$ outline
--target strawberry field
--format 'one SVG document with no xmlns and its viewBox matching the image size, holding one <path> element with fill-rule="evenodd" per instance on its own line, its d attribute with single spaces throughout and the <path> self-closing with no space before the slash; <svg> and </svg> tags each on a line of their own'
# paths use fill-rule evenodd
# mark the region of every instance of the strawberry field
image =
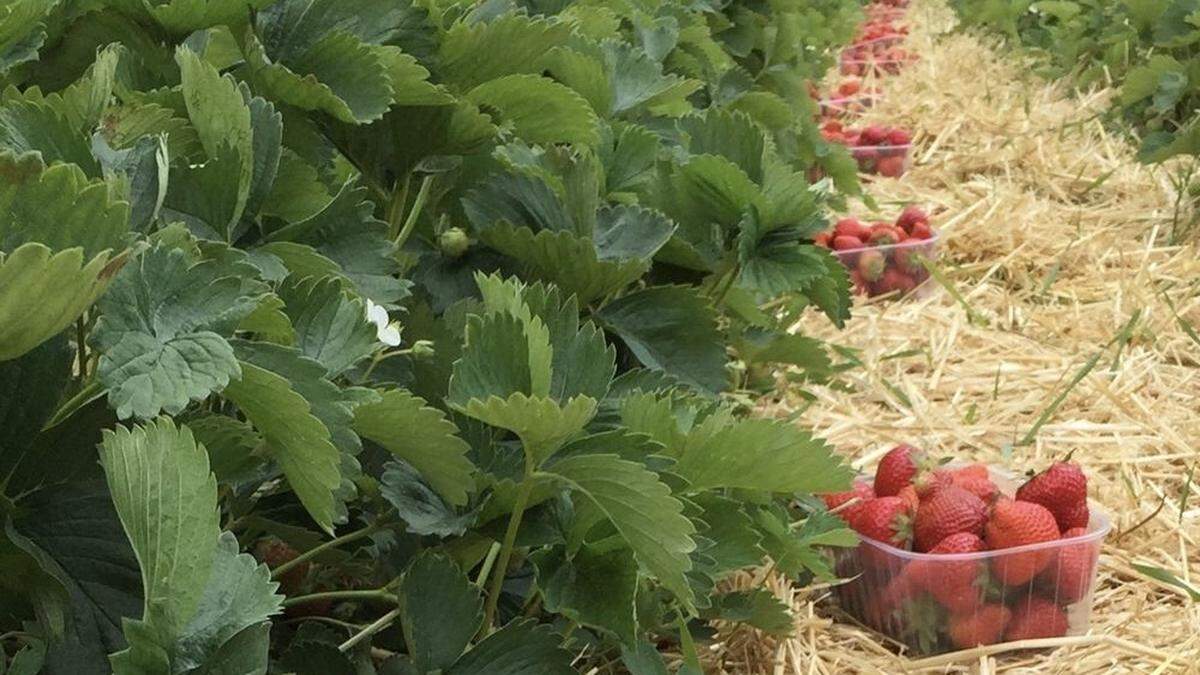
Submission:
<svg viewBox="0 0 1200 675">
<path fill-rule="evenodd" d="M 1196 39 L 1188 1 L 1027 3 L 1016 0 L 807 0 L 780 2 L 353 0 L 7 0 L 0 15 L 0 675 L 217 675 L 877 672 L 907 671 L 1188 672 L 1200 657 L 1199 523 L 1193 479 L 1200 439 L 1200 258 L 1195 251 Z"/>
</svg>

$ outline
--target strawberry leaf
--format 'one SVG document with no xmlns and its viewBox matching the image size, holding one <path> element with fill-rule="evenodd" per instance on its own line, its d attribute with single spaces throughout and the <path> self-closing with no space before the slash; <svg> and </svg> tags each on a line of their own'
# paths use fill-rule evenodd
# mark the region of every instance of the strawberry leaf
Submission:
<svg viewBox="0 0 1200 675">
<path fill-rule="evenodd" d="M 641 464 L 623 460 L 614 455 L 577 455 L 563 458 L 551 464 L 544 471 L 557 477 L 591 501 L 611 522 L 633 551 L 640 565 L 678 598 L 685 608 L 693 606 L 695 599 L 685 576 L 693 565 L 687 555 L 697 547 L 692 537 L 695 531 L 691 522 L 682 514 L 683 504 L 671 495 L 671 490 Z"/>
<path fill-rule="evenodd" d="M 564 615 L 581 624 L 610 631 L 627 644 L 634 642 L 636 632 L 635 599 L 638 582 L 638 568 L 631 551 L 624 548 L 603 552 L 586 545 L 570 555 L 563 547 L 552 547 L 539 550 L 530 556 L 537 570 L 538 582 L 547 609 Z"/>
<path fill-rule="evenodd" d="M 512 74 L 480 84 L 467 93 L 466 98 L 485 109 L 497 111 L 500 124 L 510 127 L 515 135 L 531 143 L 569 143 L 594 147 L 598 142 L 598 120 L 586 100 L 573 90 L 548 78 L 530 74 Z"/>
<path fill-rule="evenodd" d="M 491 80 L 514 74 L 541 72 L 537 64 L 548 51 L 567 42 L 571 32 L 570 24 L 543 18 L 529 17 L 513 11 L 490 21 L 459 21 L 449 28 L 442 40 L 437 60 L 439 74 L 447 81 L 464 91 Z"/>
<path fill-rule="evenodd" d="M 365 320 L 365 304 L 345 292 L 340 281 L 334 277 L 290 277 L 276 290 L 284 304 L 284 310 L 295 332 L 295 345 L 304 355 L 321 363 L 330 377 L 339 375 L 373 352 L 378 346 L 374 327 Z"/>
<path fill-rule="evenodd" d="M 461 656 L 483 620 L 483 601 L 478 589 L 452 560 L 443 554 L 427 551 L 416 557 L 405 573 L 399 591 L 402 624 L 410 655 L 421 672 L 434 672 L 443 670 L 452 664 Z"/>
</svg>

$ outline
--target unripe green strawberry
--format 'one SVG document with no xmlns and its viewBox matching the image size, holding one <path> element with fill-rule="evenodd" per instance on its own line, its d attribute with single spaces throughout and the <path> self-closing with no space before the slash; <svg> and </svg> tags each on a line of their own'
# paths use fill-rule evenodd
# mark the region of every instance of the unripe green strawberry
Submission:
<svg viewBox="0 0 1200 675">
<path fill-rule="evenodd" d="M 444 255 L 451 258 L 456 258 L 460 257 L 467 251 L 470 246 L 470 240 L 465 231 L 457 227 L 453 227 L 441 233 L 438 237 L 438 245 Z"/>
</svg>

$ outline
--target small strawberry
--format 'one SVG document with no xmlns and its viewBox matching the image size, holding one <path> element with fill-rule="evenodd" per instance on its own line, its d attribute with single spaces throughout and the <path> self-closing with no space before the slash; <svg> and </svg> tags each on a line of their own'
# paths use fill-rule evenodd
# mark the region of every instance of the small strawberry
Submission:
<svg viewBox="0 0 1200 675">
<path fill-rule="evenodd" d="M 911 543 L 911 523 L 912 513 L 905 501 L 898 496 L 876 497 L 865 502 L 857 513 L 851 525 L 862 536 L 908 550 Z"/>
<path fill-rule="evenodd" d="M 830 248 L 831 236 L 829 232 L 821 232 L 814 236 L 814 244 L 824 248 Z"/>
<path fill-rule="evenodd" d="M 859 78 L 851 77 L 852 78 L 847 78 L 839 84 L 837 92 L 843 97 L 849 97 L 858 93 L 861 88 L 861 81 Z"/>
<path fill-rule="evenodd" d="M 918 206 L 914 205 L 909 205 L 902 211 L 895 224 L 903 229 L 907 232 L 911 232 L 912 227 L 918 223 L 928 223 L 929 218 L 925 211 Z"/>
<path fill-rule="evenodd" d="M 991 549 L 997 550 L 1056 540 L 1059 536 L 1057 526 L 1051 513 L 1041 505 L 1018 500 L 1000 499 L 993 507 L 985 528 L 985 540 Z M 1027 583 L 1046 567 L 1055 554 L 1050 547 L 1036 550 L 1013 553 L 992 558 L 992 572 L 1002 584 L 1013 586 Z"/>
<path fill-rule="evenodd" d="M 1048 588 L 1047 593 L 1059 604 L 1071 604 L 1080 600 L 1087 595 L 1092 583 L 1099 550 L 1097 542 L 1084 542 L 1067 544 L 1058 550 L 1055 560 L 1046 566 L 1038 578 Z M 1084 536 L 1088 531 L 1084 528 L 1072 528 L 1061 535 L 1063 540 Z"/>
<path fill-rule="evenodd" d="M 1054 516 L 1061 532 L 1077 527 L 1086 527 L 1088 523 L 1087 498 L 1087 483 L 1086 478 L 1079 466 L 1070 462 L 1055 462 L 1045 471 L 1033 477 L 1016 491 L 1016 498 L 1020 500 L 1039 504 L 1047 508 Z"/>
<path fill-rule="evenodd" d="M 868 125 L 862 130 L 861 139 L 864 145 L 879 145 L 887 141 L 889 134 L 887 129 L 878 125 Z"/>
<path fill-rule="evenodd" d="M 910 233 L 910 237 L 914 239 L 927 240 L 933 238 L 933 232 L 927 223 L 918 223 L 912 226 Z"/>
<path fill-rule="evenodd" d="M 859 257 L 857 265 L 857 269 L 861 275 L 866 281 L 871 282 L 879 280 L 882 276 L 886 266 L 886 262 L 883 256 L 879 251 L 872 250 L 862 251 Z"/>
<path fill-rule="evenodd" d="M 856 218 L 843 218 L 838 220 L 835 224 L 833 232 L 834 236 L 849 236 L 864 240 L 870 235 L 870 228 Z"/>
<path fill-rule="evenodd" d="M 839 251 L 858 249 L 864 247 L 863 241 L 855 237 L 842 235 L 833 237 L 832 246 L 833 249 Z"/>
<path fill-rule="evenodd" d="M 299 552 L 280 539 L 274 537 L 270 537 L 258 541 L 254 548 L 254 557 L 272 570 L 286 563 L 290 562 L 299 556 Z M 304 562 L 290 569 L 278 578 L 280 592 L 286 595 L 295 595 L 300 589 L 311 567 L 310 563 Z"/>
<path fill-rule="evenodd" d="M 898 292 L 902 295 L 912 291 L 916 286 L 916 282 L 901 270 L 893 267 L 886 270 L 883 277 L 878 285 L 878 290 L 880 294 L 885 293 Z"/>
<path fill-rule="evenodd" d="M 987 507 L 979 497 L 957 486 L 951 485 L 938 490 L 920 504 L 914 522 L 914 546 L 917 551 L 928 551 L 950 535 L 961 533 L 970 533 L 977 536 L 981 535 L 987 519 Z"/>
<path fill-rule="evenodd" d="M 1024 601 L 1018 603 L 1004 634 L 1005 640 L 1012 641 L 1040 638 L 1051 638 L 1065 635 L 1069 627 L 1069 622 L 1064 612 L 1052 602 L 1035 596 L 1030 596 Z"/>
<path fill-rule="evenodd" d="M 890 225 L 886 224 L 878 224 L 871 228 L 871 232 L 867 242 L 874 246 L 884 246 L 893 245 L 899 242 L 903 238 L 902 233 Z"/>
<path fill-rule="evenodd" d="M 905 130 L 897 128 L 893 128 L 888 134 L 887 141 L 890 145 L 899 146 L 909 145 L 911 142 L 911 135 Z"/>
<path fill-rule="evenodd" d="M 910 445 L 902 444 L 895 447 L 881 458 L 875 477 L 874 488 L 877 496 L 896 496 L 902 488 L 913 483 L 913 480 L 928 462 L 924 452 Z"/>
<path fill-rule="evenodd" d="M 894 157 L 885 157 L 878 160 L 875 169 L 878 174 L 885 177 L 893 178 L 897 178 L 903 175 L 905 171 L 905 161 L 903 157 Z"/>
<path fill-rule="evenodd" d="M 949 620 L 948 633 L 951 641 L 955 647 L 962 649 L 997 643 L 1001 640 L 1012 617 L 1012 613 L 1007 607 L 997 604 L 988 604 L 971 612 L 958 615 L 952 615 Z"/>
<path fill-rule="evenodd" d="M 855 480 L 852 489 L 844 492 L 824 494 L 822 498 L 828 510 L 832 511 L 857 498 L 858 502 L 837 511 L 837 515 L 849 524 L 851 523 L 864 504 L 875 496 L 871 485 L 863 480 Z"/>
<path fill-rule="evenodd" d="M 915 585 L 927 591 L 944 607 L 951 612 L 960 614 L 974 609 L 984 602 L 984 594 L 981 585 L 985 571 L 984 565 L 978 560 L 939 560 L 917 559 L 904 569 L 912 578 Z M 931 554 L 954 554 L 975 553 L 986 549 L 984 542 L 973 533 L 965 532 L 948 536 L 927 552 Z"/>
</svg>

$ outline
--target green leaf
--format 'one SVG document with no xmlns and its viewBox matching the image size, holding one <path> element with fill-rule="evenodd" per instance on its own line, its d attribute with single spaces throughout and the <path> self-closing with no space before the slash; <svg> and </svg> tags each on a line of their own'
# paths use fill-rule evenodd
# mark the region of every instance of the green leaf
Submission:
<svg viewBox="0 0 1200 675">
<path fill-rule="evenodd" d="M 655 645 L 640 640 L 634 649 L 622 645 L 622 663 L 629 671 L 631 675 L 670 675 L 662 656 Z"/>
<path fill-rule="evenodd" d="M 250 78 L 274 99 L 305 110 L 323 111 L 342 121 L 355 124 L 369 122 L 383 116 L 392 97 L 388 74 L 380 57 L 371 47 L 362 43 L 347 33 L 330 33 L 328 38 L 291 66 L 271 61 L 263 47 L 254 36 L 247 36 L 245 50 Z"/>
<path fill-rule="evenodd" d="M 473 88 L 466 96 L 468 100 L 489 110 L 497 110 L 501 123 L 510 126 L 515 135 L 531 143 L 545 144 L 564 143 L 592 146 L 598 143 L 598 119 L 584 98 L 568 87 L 540 75 L 514 74 L 488 81 Z"/>
<path fill-rule="evenodd" d="M 262 442 L 262 438 L 249 423 L 224 415 L 214 414 L 188 419 L 187 423 L 197 441 L 203 445 L 208 452 L 211 469 L 220 483 L 229 484 L 234 483 L 246 473 L 265 461 L 263 457 L 254 454 Z"/>
<path fill-rule="evenodd" d="M 610 631 L 625 643 L 632 644 L 636 633 L 635 598 L 638 582 L 637 566 L 630 549 L 619 549 L 603 552 L 586 545 L 569 557 L 564 547 L 553 547 L 534 552 L 530 557 L 537 569 L 538 586 L 542 593 L 546 610 L 564 615 L 581 624 Z"/>
<path fill-rule="evenodd" d="M 540 63 L 555 79 L 573 89 L 585 99 L 596 114 L 602 118 L 608 117 L 612 108 L 612 91 L 605 65 L 601 60 L 566 47 L 555 47 L 543 56 Z"/>
<path fill-rule="evenodd" d="M 183 251 L 157 247 L 147 251 L 122 270 L 99 305 L 102 315 L 90 337 L 101 352 L 98 371 L 101 382 L 109 389 L 109 400 L 122 420 L 131 416 L 151 418 L 163 410 L 173 414 L 181 412 L 191 400 L 202 400 L 240 374 L 233 350 L 224 337 L 256 307 L 258 294 L 251 295 L 247 292 L 258 289 L 241 278 L 227 275 L 228 269 L 211 260 L 189 266 Z"/>
<path fill-rule="evenodd" d="M 435 492 L 412 466 L 401 460 L 393 460 L 386 464 L 380 480 L 380 495 L 390 503 L 404 522 L 406 531 L 418 535 L 433 535 L 444 537 L 461 535 L 476 520 L 477 510 L 460 513 Z"/>
<path fill-rule="evenodd" d="M 534 619 L 516 619 L 482 640 L 445 671 L 449 675 L 573 675 L 577 672 L 571 665 L 574 655 L 562 648 L 562 639 L 549 625 L 539 625 Z"/>
<path fill-rule="evenodd" d="M 460 21 L 451 26 L 442 39 L 437 61 L 439 73 L 448 81 L 465 91 L 485 82 L 513 74 L 541 72 L 537 65 L 547 52 L 566 43 L 571 33 L 571 24 L 512 12 L 486 22 Z"/>
<path fill-rule="evenodd" d="M 210 574 L 197 610 L 177 638 L 172 650 L 172 663 L 175 670 L 208 667 L 207 672 L 215 672 L 211 657 L 246 630 L 261 625 L 280 610 L 282 598 L 275 593 L 278 584 L 270 580 L 270 571 L 248 554 L 240 553 L 237 540 L 231 533 L 225 532 L 220 535 Z M 255 649 L 265 662 L 267 643 L 265 637 Z"/>
<path fill-rule="evenodd" d="M 402 625 L 410 656 L 422 672 L 434 672 L 444 670 L 457 660 L 479 628 L 483 619 L 483 601 L 478 588 L 472 584 L 456 563 L 443 554 L 425 551 L 415 559 L 405 573 L 399 591 Z"/>
<path fill-rule="evenodd" d="M 466 328 L 466 340 L 461 359 L 454 364 L 447 400 L 451 405 L 463 408 L 472 399 L 484 400 L 492 398 L 504 399 L 515 392 L 544 398 L 550 391 L 552 353 L 548 329 L 536 316 L 528 321 L 508 313 L 498 313 L 482 317 L 473 315 L 468 317 Z"/>
<path fill-rule="evenodd" d="M 534 231 L 559 231 L 576 232 L 576 226 L 563 201 L 543 178 L 514 171 L 493 173 L 463 197 L 463 208 L 471 224 L 485 233 L 490 228 L 501 225 L 524 226 Z"/>
<path fill-rule="evenodd" d="M 792 227 L 780 227 L 772 228 L 765 223 L 756 208 L 751 207 L 741 221 L 737 244 L 741 270 L 738 280 L 740 284 L 765 297 L 772 298 L 788 293 L 806 289 L 826 274 L 825 255 L 818 247 L 801 243 L 802 232 Z"/>
<path fill-rule="evenodd" d="M 656 115 L 678 116 L 693 109 L 686 99 L 704 85 L 700 81 L 688 79 L 673 74 L 663 75 L 661 64 L 652 59 L 642 50 L 619 40 L 607 40 L 602 44 L 605 60 L 610 72 L 609 78 L 613 85 L 613 112 L 619 114 L 642 108 Z"/>
<path fill-rule="evenodd" d="M 331 198 L 325 186 L 321 181 L 315 168 L 289 148 L 283 148 L 275 180 L 260 210 L 263 215 L 274 216 L 289 222 L 300 221 L 312 216 L 323 208 Z"/>
<path fill-rule="evenodd" d="M 286 379 L 292 388 L 310 404 L 312 414 L 328 429 L 332 443 L 345 453 L 356 454 L 361 448 L 361 442 L 351 428 L 353 420 L 352 410 L 359 400 L 352 390 L 336 386 L 328 379 L 326 369 L 314 360 L 305 356 L 294 348 L 269 343 L 235 339 L 232 343 L 238 358 L 244 364 L 252 364 L 270 371 Z"/>
<path fill-rule="evenodd" d="M 682 224 L 694 226 L 710 223 L 731 227 L 739 222 L 748 208 L 752 206 L 762 206 L 762 198 L 759 188 L 741 168 L 728 159 L 714 155 L 693 155 L 690 159 L 678 165 L 670 176 L 670 192 L 660 198 L 660 208 Z"/>
<path fill-rule="evenodd" d="M 653 132 L 642 126 L 629 124 L 616 126 L 611 132 L 605 134 L 599 147 L 598 153 L 606 172 L 605 185 L 609 193 L 635 190 L 652 177 L 652 168 L 657 158 L 659 147 L 659 139 Z"/>
<path fill-rule="evenodd" d="M 1173 572 L 1162 568 L 1150 565 L 1134 563 L 1132 567 L 1139 572 L 1155 580 L 1180 589 L 1190 597 L 1193 601 L 1200 601 L 1200 591 L 1185 581 Z"/>
<path fill-rule="evenodd" d="M 285 304 L 284 309 L 295 331 L 295 346 L 307 356 L 321 363 L 330 377 L 341 374 L 363 358 L 374 352 L 378 345 L 374 327 L 365 320 L 365 304 L 345 292 L 337 277 L 322 277 L 290 278 L 276 290 Z"/>
<path fill-rule="evenodd" d="M 623 260 L 601 260 L 593 242 L 577 236 L 567 231 L 553 231 L 545 230 L 535 233 L 528 228 L 501 222 L 480 232 L 480 239 L 496 250 L 517 260 L 525 266 L 526 273 L 534 278 L 552 282 L 587 303 L 623 288 L 640 278 L 650 268 L 650 258 Z M 571 261 L 570 265 L 561 264 L 567 260 Z"/>
<path fill-rule="evenodd" d="M 77 166 L 58 164 L 47 168 L 37 154 L 14 155 L 8 152 L 0 152 L 0 211 L 6 214 L 0 225 L 0 251 L 11 252 L 27 242 L 39 242 L 56 252 L 75 247 L 82 247 L 84 256 L 92 260 L 104 250 L 118 250 L 123 248 L 124 236 L 130 227 L 128 203 L 111 201 L 104 181 L 90 181 Z"/>
<path fill-rule="evenodd" d="M 753 520 L 739 502 L 719 495 L 714 491 L 691 496 L 692 500 L 703 509 L 699 517 L 707 527 L 699 534 L 712 541 L 713 545 L 704 552 L 714 560 L 714 570 L 719 573 L 759 566 L 766 554 L 761 545 L 761 538 L 755 529 Z"/>
<path fill-rule="evenodd" d="M 739 353 L 745 361 L 756 363 L 777 363 L 798 366 L 808 371 L 819 372 L 826 372 L 833 366 L 824 343 L 813 338 L 797 334 L 781 333 L 765 330 L 750 329 L 744 333 L 739 344 Z"/>
<path fill-rule="evenodd" d="M 472 398 L 464 405 L 455 405 L 461 412 L 493 426 L 507 429 L 518 435 L 531 462 L 537 466 L 559 449 L 569 439 L 578 434 L 595 415 L 597 404 L 595 399 L 582 395 L 568 399 L 562 404 L 548 398 L 528 396 L 518 392 L 504 398 L 493 396 L 484 399 Z"/>
<path fill-rule="evenodd" d="M 721 487 L 786 493 L 797 492 L 825 493 L 845 489 L 849 484 L 852 471 L 835 456 L 832 448 L 792 423 L 765 419 L 744 419 L 732 425 L 726 424 L 719 430 L 696 442 L 689 443 L 673 470 L 689 481 L 689 490 L 700 491 Z"/>
<path fill-rule="evenodd" d="M 76 164 L 76 170 L 91 176 L 99 176 L 99 166 L 90 151 L 87 135 L 69 117 L 67 107 L 59 97 L 40 99 L 11 96 L 0 107 L 0 147 L 19 155 L 34 152 L 39 153 L 45 164 Z"/>
<path fill-rule="evenodd" d="M 787 606 L 766 589 L 759 588 L 747 590 L 736 591 L 716 596 L 713 600 L 713 606 L 702 614 L 706 619 L 728 621 L 748 624 L 770 635 L 781 637 L 790 635 L 795 631 L 794 620 Z"/>
<path fill-rule="evenodd" d="M 49 11 L 55 7 L 56 3 L 42 0 L 18 0 L 4 5 L 0 10 L 0 71 L 5 71 L 21 63 L 35 59 L 46 38 L 45 24 L 44 19 Z"/>
<path fill-rule="evenodd" d="M 6 255 L 0 252 L 0 362 L 19 357 L 72 324 L 107 288 L 112 278 L 125 262 L 124 254 L 112 259 L 106 252 L 86 261 L 80 248 L 72 248 L 55 254 L 41 243 L 27 243 Z"/>
<path fill-rule="evenodd" d="M 145 602 L 141 623 L 162 639 L 179 635 L 199 607 L 214 560 L 219 533 L 216 482 L 209 470 L 207 455 L 195 442 L 189 428 L 176 426 L 166 417 L 132 429 L 121 426 L 105 433 L 101 448 L 101 458 L 117 513 L 137 557 L 143 580 Z M 120 658 L 119 654 L 114 656 L 114 666 Z"/>
<path fill-rule="evenodd" d="M 117 150 L 110 147 L 101 133 L 93 135 L 92 149 L 101 165 L 104 176 L 119 194 L 123 194 L 130 204 L 130 227 L 136 231 L 146 232 L 158 215 L 166 195 L 169 175 L 166 136 L 143 136 L 128 148 Z"/>
<path fill-rule="evenodd" d="M 716 324 L 716 315 L 711 306 L 692 289 L 680 286 L 661 286 L 633 292 L 603 306 L 596 315 L 604 326 L 619 336 L 643 365 L 664 372 L 709 391 L 722 391 L 728 387 L 728 375 L 725 369 L 726 358 L 723 340 Z"/>
<path fill-rule="evenodd" d="M 237 405 L 267 441 L 273 458 L 278 462 L 291 488 L 315 522 L 326 532 L 332 533 L 335 508 L 334 492 L 340 485 L 339 453 L 330 440 L 330 431 L 311 412 L 309 402 L 291 386 L 287 379 L 267 370 L 251 364 L 241 364 L 241 379 L 231 381 L 222 394 Z"/>
<path fill-rule="evenodd" d="M 183 96 L 191 122 L 209 159 L 229 157 L 228 161 L 238 167 L 238 175 L 232 209 L 226 222 L 209 222 L 225 240 L 230 240 L 233 229 L 240 219 L 250 194 L 251 181 L 255 171 L 254 133 L 252 129 L 251 112 L 236 81 L 229 75 L 221 76 L 217 70 L 188 48 L 180 46 L 175 53 L 181 72 Z"/>
<path fill-rule="evenodd" d="M 25 457 L 25 451 L 54 412 L 71 376 L 73 351 L 65 338 L 61 337 L 47 341 L 17 359 L 0 363 L 0 476 L 4 476 L 4 481 L 0 483 L 0 494 L 13 495 L 6 489 L 13 473 Z"/>
<path fill-rule="evenodd" d="M 469 447 L 458 435 L 458 428 L 441 411 L 427 406 L 424 400 L 403 390 L 391 390 L 382 393 L 380 400 L 359 405 L 355 410 L 354 428 L 360 435 L 377 443 L 415 468 L 426 481 L 450 504 L 460 506 L 467 503 L 468 492 L 475 486 L 472 476 L 474 467 L 466 457 Z"/>
<path fill-rule="evenodd" d="M 850 309 L 853 303 L 850 293 L 850 283 L 846 267 L 830 252 L 819 249 L 818 253 L 826 268 L 826 273 L 816 278 L 805 288 L 804 293 L 837 327 L 842 328 L 850 317 Z"/>
<path fill-rule="evenodd" d="M 640 565 L 681 601 L 685 608 L 692 607 L 695 600 L 685 576 L 692 566 L 688 554 L 695 549 L 693 524 L 682 514 L 683 505 L 671 495 L 670 489 L 640 464 L 620 459 L 614 455 L 579 455 L 563 458 L 549 466 L 545 471 L 558 477 L 592 501 L 609 519 L 631 548 Z"/>
<path fill-rule="evenodd" d="M 102 479 L 71 484 L 63 489 L 39 490 L 21 503 L 27 516 L 14 518 L 7 523 L 7 534 L 12 543 L 27 553 L 59 584 L 69 605 L 69 617 L 63 636 L 50 640 L 45 675 L 104 675 L 109 672 L 106 661 L 107 654 L 124 648 L 125 640 L 121 630 L 121 620 L 137 618 L 143 610 L 142 582 L 137 560 L 115 511 L 108 488 Z"/>
<path fill-rule="evenodd" d="M 765 136 L 748 115 L 723 110 L 719 108 L 710 108 L 701 113 L 685 116 L 679 120 L 679 128 L 686 135 L 688 151 L 695 155 L 711 155 L 724 157 L 742 170 L 753 181 L 761 184 L 763 180 L 763 157 L 765 145 Z"/>
</svg>

